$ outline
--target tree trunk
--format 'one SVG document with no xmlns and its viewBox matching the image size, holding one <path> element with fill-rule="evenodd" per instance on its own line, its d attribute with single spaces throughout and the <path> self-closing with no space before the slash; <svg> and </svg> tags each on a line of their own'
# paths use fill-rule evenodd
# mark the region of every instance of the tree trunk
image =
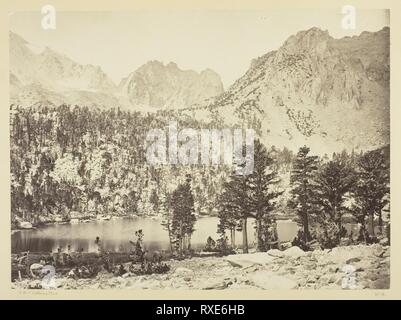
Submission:
<svg viewBox="0 0 401 320">
<path fill-rule="evenodd" d="M 342 220 L 340 216 L 338 219 L 338 229 L 339 227 L 338 239 L 339 241 L 341 240 L 342 224 Z"/>
<path fill-rule="evenodd" d="M 262 230 L 262 223 L 261 219 L 257 219 L 256 222 L 256 233 L 257 245 L 257 251 L 263 251 L 262 245 L 263 247 Z"/>
<path fill-rule="evenodd" d="M 307 213 L 305 213 L 303 219 L 304 235 L 304 240 L 305 242 L 309 242 L 310 238 L 309 229 L 309 225 Z"/>
<path fill-rule="evenodd" d="M 182 238 L 184 238 L 183 231 L 183 223 L 184 222 L 180 221 L 180 240 L 179 244 L 180 250 L 180 254 L 184 253 L 183 252 L 183 243 L 184 239 Z"/>
<path fill-rule="evenodd" d="M 380 232 L 383 236 L 383 223 L 382 216 L 381 212 L 379 212 L 378 217 L 378 223 L 380 230 Z"/>
<path fill-rule="evenodd" d="M 191 248 L 191 235 L 188 234 L 187 237 L 187 246 L 188 252 Z"/>
<path fill-rule="evenodd" d="M 369 214 L 369 232 L 371 236 L 375 236 L 374 227 L 374 213 L 372 212 L 370 213 Z"/>
<path fill-rule="evenodd" d="M 362 239 L 366 245 L 368 239 L 367 238 L 366 227 L 365 223 L 361 223 L 361 225 L 359 233 L 362 237 Z"/>
<path fill-rule="evenodd" d="M 167 228 L 169 239 L 170 245 L 170 249 L 172 253 L 174 252 L 173 243 L 173 238 L 172 233 L 170 227 L 170 221 L 168 221 L 167 224 Z"/>
<path fill-rule="evenodd" d="M 235 248 L 235 228 L 231 228 L 230 231 L 231 247 L 234 248 Z"/>
<path fill-rule="evenodd" d="M 248 247 L 247 230 L 247 218 L 243 218 L 242 221 L 242 225 L 243 243 L 243 253 L 248 253 Z"/>
</svg>

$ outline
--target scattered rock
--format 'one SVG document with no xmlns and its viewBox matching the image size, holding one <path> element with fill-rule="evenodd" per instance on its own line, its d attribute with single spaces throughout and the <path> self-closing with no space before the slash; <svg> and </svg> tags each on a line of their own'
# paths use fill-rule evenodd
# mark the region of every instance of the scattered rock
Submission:
<svg viewBox="0 0 401 320">
<path fill-rule="evenodd" d="M 321 260 L 327 263 L 332 263 L 340 265 L 344 265 L 349 260 L 355 258 L 362 260 L 374 255 L 374 252 L 378 252 L 379 249 L 373 246 L 359 245 L 354 245 L 356 246 L 351 246 L 337 247 L 333 249 L 322 255 Z M 380 248 L 382 246 L 378 245 Z"/>
<path fill-rule="evenodd" d="M 20 222 L 19 223 L 19 227 L 22 229 L 32 229 L 33 227 L 31 223 L 30 222 L 22 221 Z"/>
<path fill-rule="evenodd" d="M 284 257 L 284 253 L 281 251 L 277 249 L 271 249 L 267 251 L 267 254 L 273 257 L 281 258 Z"/>
<path fill-rule="evenodd" d="M 39 280 L 34 280 L 30 282 L 29 281 L 28 288 L 29 289 L 41 289 L 42 287 L 41 281 Z"/>
<path fill-rule="evenodd" d="M 387 246 L 389 243 L 389 239 L 386 237 L 384 238 L 379 241 L 380 245 L 385 246 Z"/>
<path fill-rule="evenodd" d="M 269 290 L 280 289 L 294 289 L 298 288 L 298 284 L 295 281 L 285 277 L 272 274 L 265 271 L 260 271 L 251 275 L 250 279 L 252 283 L 256 286 L 260 288 Z"/>
<path fill-rule="evenodd" d="M 39 263 L 34 263 L 30 265 L 30 270 L 33 271 L 40 271 L 43 267 L 43 265 Z"/>
<path fill-rule="evenodd" d="M 347 270 L 356 276 L 356 289 L 387 289 L 390 284 L 390 248 L 377 244 L 368 246 L 364 245 L 356 245 L 348 247 L 338 247 L 331 250 L 318 250 L 305 252 L 297 247 L 292 247 L 284 251 L 273 249 L 266 252 L 233 255 L 225 257 L 195 257 L 191 259 L 177 260 L 170 261 L 171 271 L 167 273 L 139 276 L 127 273 L 119 277 L 105 271 L 100 271 L 95 278 L 85 279 L 76 279 L 68 278 L 66 273 L 57 278 L 57 287 L 63 289 L 100 289 L 123 288 L 158 289 L 203 289 L 207 290 L 238 289 L 291 289 L 295 288 L 316 289 L 320 288 L 335 289 L 341 288 L 347 276 Z M 12 283 L 13 288 L 40 289 L 44 288 L 39 277 L 38 279 L 17 279 Z M 32 264 L 31 269 L 39 272 L 44 267 L 40 264 Z"/>
<path fill-rule="evenodd" d="M 360 261 L 362 260 L 356 257 L 353 258 L 349 259 L 346 261 L 346 264 L 352 264 Z"/>
<path fill-rule="evenodd" d="M 336 283 L 340 280 L 341 281 L 343 277 L 342 275 L 338 274 L 333 274 L 329 276 L 328 279 L 329 284 L 332 283 Z"/>
<path fill-rule="evenodd" d="M 220 290 L 225 289 L 227 288 L 229 284 L 225 281 L 219 280 L 211 279 L 205 283 L 202 287 L 202 289 L 207 290 Z"/>
<path fill-rule="evenodd" d="M 177 275 L 184 275 L 193 274 L 194 271 L 190 269 L 182 267 L 178 267 L 175 271 L 174 273 Z"/>
<path fill-rule="evenodd" d="M 316 270 L 317 266 L 317 264 L 312 262 L 308 262 L 303 265 L 305 270 L 311 271 Z"/>
<path fill-rule="evenodd" d="M 316 281 L 317 280 L 315 275 L 309 275 L 306 281 L 308 283 L 315 283 Z"/>
<path fill-rule="evenodd" d="M 373 250 L 373 255 L 377 257 L 383 257 L 384 253 L 385 253 L 385 251 L 382 246 L 378 244 L 375 244 L 372 246 Z"/>
<path fill-rule="evenodd" d="M 370 283 L 370 288 L 373 289 L 389 289 L 390 287 L 390 281 L 389 277 L 385 277 L 385 278 L 375 280 Z"/>
<path fill-rule="evenodd" d="M 262 252 L 256 252 L 258 253 L 247 254 L 243 254 L 231 255 L 224 257 L 224 259 L 236 267 L 246 268 L 249 267 L 256 265 L 263 265 L 268 264 L 275 260 L 277 258 L 267 254 L 268 253 Z"/>
<path fill-rule="evenodd" d="M 357 273 L 358 272 L 362 271 L 367 270 L 372 267 L 372 265 L 371 260 L 367 259 L 366 259 L 359 261 L 351 264 L 356 268 Z"/>
<path fill-rule="evenodd" d="M 306 254 L 303 250 L 296 246 L 292 246 L 294 247 L 289 248 L 284 251 L 283 252 L 284 256 L 292 258 L 297 259 L 301 257 L 306 255 Z"/>
</svg>

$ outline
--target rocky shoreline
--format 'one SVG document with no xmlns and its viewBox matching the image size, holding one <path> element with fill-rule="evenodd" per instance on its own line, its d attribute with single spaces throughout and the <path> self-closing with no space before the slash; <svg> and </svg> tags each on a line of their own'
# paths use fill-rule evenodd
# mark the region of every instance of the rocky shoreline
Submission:
<svg viewBox="0 0 401 320">
<path fill-rule="evenodd" d="M 158 274 L 138 276 L 127 273 L 118 277 L 104 271 L 100 272 L 94 279 L 75 279 L 64 276 L 55 278 L 56 287 L 62 289 L 109 289 L 113 288 L 132 289 L 189 289 L 200 290 L 273 289 L 388 289 L 390 285 L 390 246 L 375 245 L 356 245 L 339 247 L 327 250 L 317 250 L 306 253 L 297 247 L 292 247 L 284 251 L 274 249 L 267 252 L 231 255 L 223 257 L 206 256 L 182 260 L 169 260 L 170 271 L 164 274 Z M 20 289 L 41 289 L 41 280 L 24 279 L 12 283 L 13 288 Z"/>
</svg>

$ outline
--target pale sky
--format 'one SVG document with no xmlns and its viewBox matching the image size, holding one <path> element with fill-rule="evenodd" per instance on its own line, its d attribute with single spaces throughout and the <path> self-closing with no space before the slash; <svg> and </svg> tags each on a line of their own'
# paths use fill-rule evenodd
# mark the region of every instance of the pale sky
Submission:
<svg viewBox="0 0 401 320">
<path fill-rule="evenodd" d="M 384 10 L 365 10 L 356 12 L 356 30 L 344 30 L 341 26 L 342 14 L 340 9 L 330 11 L 326 10 L 260 11 L 192 11 L 91 12 L 57 12 L 56 30 L 42 30 L 41 25 L 41 12 L 19 12 L 10 14 L 10 29 L 32 44 L 49 47 L 68 56 L 79 63 L 99 65 L 118 85 L 120 80 L 149 60 L 159 60 L 165 63 L 173 61 L 182 69 L 192 69 L 199 72 L 207 68 L 213 69 L 221 76 L 225 89 L 245 73 L 249 67 L 251 60 L 272 50 L 277 50 L 289 36 L 298 32 L 315 26 L 327 31 L 335 38 L 358 34 L 364 31 L 377 31 L 389 25 L 389 12 Z"/>
</svg>

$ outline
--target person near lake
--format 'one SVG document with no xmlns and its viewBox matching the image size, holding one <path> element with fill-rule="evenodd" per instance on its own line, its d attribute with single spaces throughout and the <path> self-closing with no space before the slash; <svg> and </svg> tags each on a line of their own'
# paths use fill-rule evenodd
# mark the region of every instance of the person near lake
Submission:
<svg viewBox="0 0 401 320">
<path fill-rule="evenodd" d="M 101 255 L 102 251 L 103 251 L 102 244 L 102 243 L 99 236 L 97 236 L 95 240 L 95 244 L 97 245 L 97 254 L 100 255 Z"/>
</svg>

